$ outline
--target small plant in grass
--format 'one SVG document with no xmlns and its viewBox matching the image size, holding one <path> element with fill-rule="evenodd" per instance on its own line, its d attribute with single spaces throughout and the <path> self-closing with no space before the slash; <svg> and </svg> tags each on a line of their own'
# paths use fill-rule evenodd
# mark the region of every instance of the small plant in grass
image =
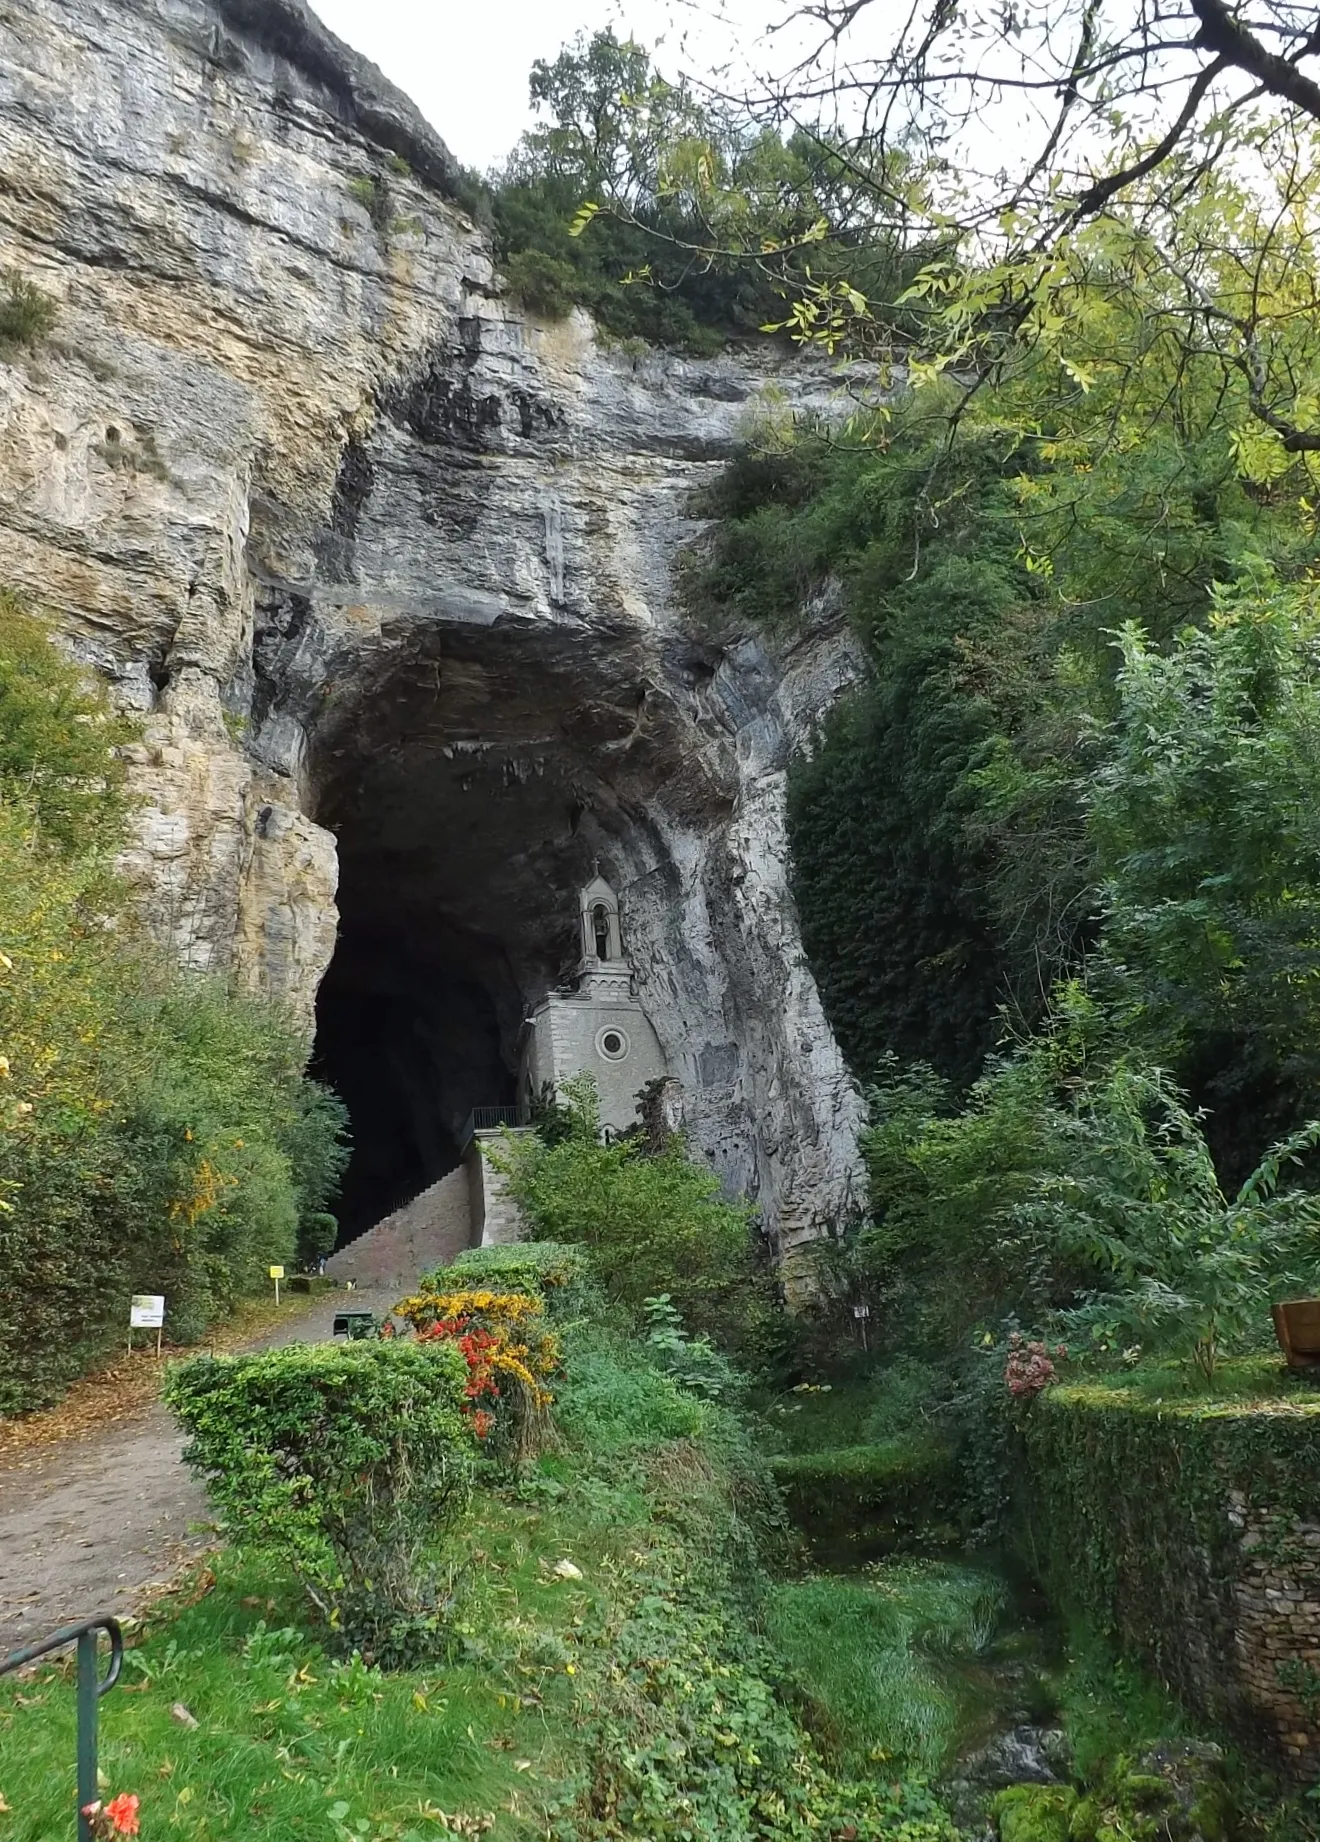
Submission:
<svg viewBox="0 0 1320 1842">
<path fill-rule="evenodd" d="M 196 1359 L 172 1371 L 165 1395 L 191 1439 L 184 1458 L 205 1477 L 212 1498 L 247 1539 L 276 1551 L 289 1563 L 342 1646 L 386 1667 L 402 1666 L 443 1647 L 443 1616 L 432 1558 L 433 1545 L 468 1497 L 472 1440 L 463 1411 L 466 1368 L 458 1348 L 442 1340 L 426 1344 L 381 1341 L 338 1345 L 297 1345 L 246 1357 Z"/>
<path fill-rule="evenodd" d="M 93 1835 L 98 1838 L 109 1838 L 138 1835 L 140 1826 L 138 1814 L 140 1801 L 136 1794 L 121 1794 L 107 1801 L 98 1800 L 83 1807 L 82 1814 L 87 1819 Z"/>
<path fill-rule="evenodd" d="M 22 347 L 35 345 L 51 331 L 56 321 L 57 311 L 55 301 L 35 284 L 14 270 L 5 274 L 0 292 L 0 358 Z"/>
<path fill-rule="evenodd" d="M 642 1312 L 647 1328 L 646 1349 L 650 1358 L 682 1387 L 706 1400 L 717 1400 L 738 1390 L 740 1379 L 733 1367 L 705 1336 L 689 1337 L 684 1329 L 681 1316 L 667 1292 L 643 1300 Z"/>
</svg>

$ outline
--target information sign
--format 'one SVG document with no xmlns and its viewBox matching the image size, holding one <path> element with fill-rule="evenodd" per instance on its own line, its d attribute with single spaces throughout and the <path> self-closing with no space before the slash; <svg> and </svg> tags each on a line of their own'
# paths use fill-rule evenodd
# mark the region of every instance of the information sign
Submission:
<svg viewBox="0 0 1320 1842">
<path fill-rule="evenodd" d="M 157 1356 L 161 1353 L 163 1323 L 165 1312 L 165 1297 L 157 1295 L 132 1295 L 130 1303 L 130 1324 L 128 1338 L 128 1351 L 132 1351 L 133 1345 L 132 1338 L 134 1329 L 155 1329 L 157 1333 L 156 1342 Z"/>
<path fill-rule="evenodd" d="M 281 1265 L 272 1265 L 269 1269 L 269 1277 L 274 1281 L 282 1280 L 285 1276 L 285 1268 Z"/>
</svg>

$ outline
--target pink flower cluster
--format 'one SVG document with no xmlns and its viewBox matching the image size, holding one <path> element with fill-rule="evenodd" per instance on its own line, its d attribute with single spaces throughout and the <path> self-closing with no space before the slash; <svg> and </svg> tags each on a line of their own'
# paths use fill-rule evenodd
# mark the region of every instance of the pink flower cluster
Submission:
<svg viewBox="0 0 1320 1842">
<path fill-rule="evenodd" d="M 1009 1393 L 1015 1398 L 1030 1398 L 1036 1396 L 1057 1379 L 1055 1360 L 1066 1359 L 1068 1352 L 1065 1345 L 1056 1345 L 1052 1357 L 1044 1341 L 1028 1341 L 1018 1332 L 1012 1332 L 1008 1340 L 1008 1354 L 1004 1374 Z"/>
</svg>

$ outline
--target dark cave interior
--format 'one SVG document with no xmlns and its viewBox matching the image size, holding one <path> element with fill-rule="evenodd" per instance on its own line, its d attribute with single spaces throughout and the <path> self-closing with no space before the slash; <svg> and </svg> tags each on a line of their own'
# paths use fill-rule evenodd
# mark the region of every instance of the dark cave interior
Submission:
<svg viewBox="0 0 1320 1842">
<path fill-rule="evenodd" d="M 360 677 L 353 700 L 321 720 L 314 742 L 316 817 L 337 834 L 340 861 L 339 942 L 318 997 L 314 1072 L 337 1089 L 349 1108 L 354 1151 L 337 1206 L 343 1245 L 458 1164 L 462 1126 L 472 1108 L 513 1101 L 524 1017 L 546 991 L 570 975 L 578 957 L 577 894 L 599 854 L 608 875 L 610 842 L 628 822 L 597 765 L 613 739 L 636 725 L 636 694 L 583 704 L 580 660 L 548 653 L 546 636 L 495 631 L 428 636 L 426 651 L 392 656 L 376 683 Z"/>
</svg>

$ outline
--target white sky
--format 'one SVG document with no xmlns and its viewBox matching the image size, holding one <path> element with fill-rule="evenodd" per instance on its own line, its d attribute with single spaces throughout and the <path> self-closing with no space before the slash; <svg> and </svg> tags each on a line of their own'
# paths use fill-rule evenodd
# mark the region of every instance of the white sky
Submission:
<svg viewBox="0 0 1320 1842">
<path fill-rule="evenodd" d="M 462 162 L 483 172 L 505 156 L 531 119 L 527 102 L 528 73 L 536 58 L 552 58 L 576 32 L 613 24 L 621 37 L 630 34 L 657 52 L 656 64 L 671 77 L 681 69 L 704 73 L 727 62 L 732 48 L 752 59 L 767 23 L 784 15 L 784 0 L 460 0 L 313 0 L 314 9 L 330 29 L 371 60 L 413 99 Z"/>
</svg>

